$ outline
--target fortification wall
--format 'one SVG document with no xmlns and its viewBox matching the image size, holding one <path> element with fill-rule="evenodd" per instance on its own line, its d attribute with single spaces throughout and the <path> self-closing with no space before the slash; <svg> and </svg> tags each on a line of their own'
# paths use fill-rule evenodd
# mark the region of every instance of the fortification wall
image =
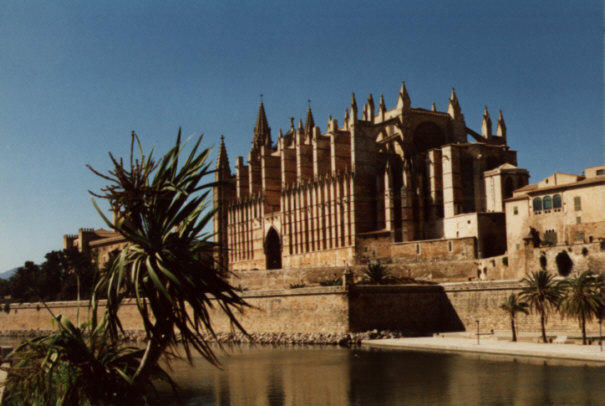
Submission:
<svg viewBox="0 0 605 406">
<path fill-rule="evenodd" d="M 523 285 L 518 281 L 489 281 L 487 282 L 448 283 L 440 285 L 443 289 L 447 302 L 454 309 L 462 328 L 468 331 L 474 331 L 477 327 L 475 321 L 479 320 L 481 331 L 492 330 L 510 330 L 510 317 L 503 311 L 499 307 L 511 293 L 519 293 Z M 562 319 L 559 314 L 554 314 L 549 317 L 546 328 L 547 332 L 567 332 L 580 335 L 578 321 L 574 319 Z M 517 314 L 516 326 L 519 332 L 540 332 L 539 314 Z M 587 324 L 587 330 L 598 331 L 598 323 L 594 320 Z"/>
<path fill-rule="evenodd" d="M 243 296 L 250 305 L 238 318 L 249 333 L 340 333 L 373 330 L 399 330 L 408 333 L 429 333 L 441 331 L 475 331 L 478 319 L 482 331 L 511 329 L 509 317 L 499 307 L 509 295 L 520 291 L 521 283 L 514 281 L 490 281 L 484 282 L 451 283 L 440 285 L 374 286 L 356 286 L 348 290 L 341 287 L 325 287 L 244 292 Z M 25 303 L 20 305 L 12 305 L 9 312 L 0 312 L 0 327 L 3 331 L 14 330 L 29 331 L 54 329 L 49 312 L 35 303 Z M 577 321 L 563 319 L 558 315 L 550 315 L 547 326 L 547 332 L 567 332 L 573 335 L 580 335 Z M 136 307 L 132 302 L 126 302 L 120 311 L 125 330 L 136 330 L 142 328 Z M 519 332 L 540 332 L 539 315 L 526 316 L 519 313 L 517 323 Z M 76 302 L 56 302 L 48 304 L 54 314 L 63 314 L 75 323 L 77 307 Z M 231 332 L 231 327 L 227 318 L 216 307 L 209 312 L 216 332 Z M 81 323 L 87 319 L 87 310 L 84 302 L 80 316 Z M 598 331 L 598 324 L 594 321 L 587 325 L 589 331 Z"/>
</svg>

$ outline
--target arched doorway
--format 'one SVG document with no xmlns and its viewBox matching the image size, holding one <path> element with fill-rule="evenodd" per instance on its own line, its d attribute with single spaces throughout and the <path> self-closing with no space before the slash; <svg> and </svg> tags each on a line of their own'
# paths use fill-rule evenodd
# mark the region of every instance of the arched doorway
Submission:
<svg viewBox="0 0 605 406">
<path fill-rule="evenodd" d="M 282 266 L 281 261 L 281 247 L 280 238 L 276 230 L 272 227 L 267 234 L 265 242 L 266 269 L 281 269 Z"/>
</svg>

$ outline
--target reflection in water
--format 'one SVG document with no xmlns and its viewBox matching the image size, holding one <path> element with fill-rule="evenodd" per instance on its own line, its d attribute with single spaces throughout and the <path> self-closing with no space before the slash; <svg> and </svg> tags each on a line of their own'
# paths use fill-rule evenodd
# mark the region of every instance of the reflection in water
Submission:
<svg viewBox="0 0 605 406">
<path fill-rule="evenodd" d="M 185 362 L 173 362 L 173 376 L 181 387 L 182 397 L 186 405 L 258 405 L 262 406 L 279 405 L 438 405 L 449 404 L 536 405 L 605 404 L 605 367 L 557 366 L 475 358 L 451 354 L 369 350 L 355 350 L 327 347 L 232 347 L 227 355 L 220 357 L 224 369 L 218 370 L 200 359 L 192 368 Z"/>
</svg>

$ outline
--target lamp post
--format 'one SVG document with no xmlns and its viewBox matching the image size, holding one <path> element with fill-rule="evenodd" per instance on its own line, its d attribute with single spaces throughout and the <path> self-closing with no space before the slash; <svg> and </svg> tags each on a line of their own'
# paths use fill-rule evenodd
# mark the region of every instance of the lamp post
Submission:
<svg viewBox="0 0 605 406">
<path fill-rule="evenodd" d="M 480 323 L 478 319 L 476 320 L 477 330 L 477 344 L 480 345 Z"/>
</svg>

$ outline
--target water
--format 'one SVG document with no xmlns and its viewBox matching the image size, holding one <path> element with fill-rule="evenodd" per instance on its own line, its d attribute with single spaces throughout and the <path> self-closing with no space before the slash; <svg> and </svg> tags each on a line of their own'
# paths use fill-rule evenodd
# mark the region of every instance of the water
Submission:
<svg viewBox="0 0 605 406">
<path fill-rule="evenodd" d="M 379 350 L 353 350 L 330 347 L 235 347 L 228 350 L 231 354 L 220 357 L 224 369 L 220 370 L 199 359 L 193 367 L 182 361 L 172 363 L 174 379 L 180 384 L 183 405 L 343 405 L 582 405 L 605 405 L 605 367 L 547 365 L 543 362 L 524 362 L 449 354 Z"/>
</svg>

